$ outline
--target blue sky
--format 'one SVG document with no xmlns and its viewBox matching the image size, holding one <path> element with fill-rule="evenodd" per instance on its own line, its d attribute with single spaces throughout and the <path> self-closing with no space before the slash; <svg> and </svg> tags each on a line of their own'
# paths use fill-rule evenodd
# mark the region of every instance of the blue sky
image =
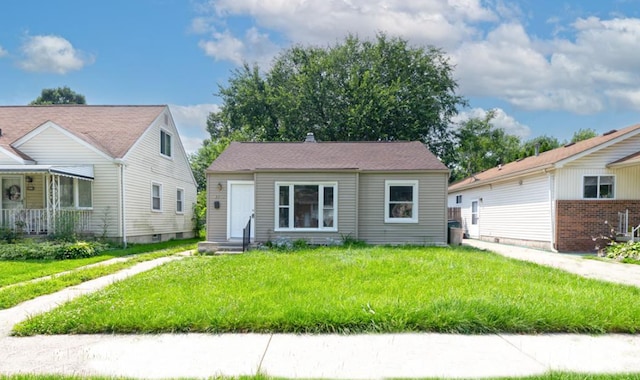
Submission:
<svg viewBox="0 0 640 380">
<path fill-rule="evenodd" d="M 196 151 L 205 135 L 206 115 L 221 104 L 215 95 L 219 84 L 224 84 L 234 68 L 245 61 L 268 68 L 272 58 L 293 43 L 327 46 L 341 40 L 349 33 L 368 39 L 380 31 L 406 39 L 416 46 L 434 45 L 443 49 L 456 67 L 455 72 L 460 94 L 469 99 L 469 107 L 461 110 L 458 120 L 483 115 L 488 109 L 498 109 L 495 124 L 525 139 L 545 134 L 566 140 L 579 128 L 591 128 L 602 132 L 640 122 L 640 0 L 582 1 L 523 0 L 519 1 L 441 0 L 122 0 L 98 1 L 76 0 L 47 1 L 38 0 L 9 0 L 3 2 L 0 23 L 0 105 L 27 104 L 38 96 L 43 88 L 67 86 L 86 96 L 88 104 L 169 104 L 188 152 Z"/>
</svg>

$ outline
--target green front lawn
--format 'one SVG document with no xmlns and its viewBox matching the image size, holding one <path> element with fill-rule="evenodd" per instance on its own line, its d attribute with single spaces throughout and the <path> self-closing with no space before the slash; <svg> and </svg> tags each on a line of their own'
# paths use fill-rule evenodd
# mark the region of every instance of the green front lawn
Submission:
<svg viewBox="0 0 640 380">
<path fill-rule="evenodd" d="M 479 334 L 503 332 L 516 333 L 568 332 L 573 333 L 640 333 L 640 289 L 591 280 L 550 268 L 513 260 L 475 249 L 366 247 L 355 249 L 333 247 L 307 250 L 290 253 L 254 251 L 245 255 L 214 257 L 195 257 L 171 263 L 113 285 L 103 291 L 77 299 L 49 313 L 33 317 L 15 327 L 15 335 L 81 333 L 239 332 L 352 333 L 426 331 L 433 332 Z"/>
<path fill-rule="evenodd" d="M 0 260 L 0 287 L 8 285 L 22 282 L 41 277 L 47 276 L 81 267 L 87 265 L 115 258 L 141 253 L 150 252 L 173 247 L 186 246 L 185 250 L 190 249 L 200 240 L 193 239 L 188 240 L 175 240 L 159 243 L 133 245 L 125 249 L 116 249 L 105 251 L 99 255 L 87 258 L 63 260 L 46 260 L 6 261 Z"/>
</svg>

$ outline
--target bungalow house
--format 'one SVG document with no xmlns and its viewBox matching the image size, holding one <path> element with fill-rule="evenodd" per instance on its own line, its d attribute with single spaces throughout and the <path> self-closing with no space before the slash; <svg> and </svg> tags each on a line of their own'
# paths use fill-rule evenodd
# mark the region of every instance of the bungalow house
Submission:
<svg viewBox="0 0 640 380">
<path fill-rule="evenodd" d="M 447 244 L 447 215 L 446 194 L 449 170 L 420 142 L 317 142 L 310 133 L 305 142 L 281 143 L 232 142 L 207 170 L 207 242 L 201 244 L 200 251 L 215 249 L 217 244 L 242 239 L 245 225 L 251 224 L 251 241 L 266 242 L 282 236 L 294 240 L 303 239 L 312 244 L 325 244 L 348 237 L 374 244 Z"/>
<path fill-rule="evenodd" d="M 4 228 L 19 229 L 28 234 L 40 235 L 56 233 L 61 220 L 72 223 L 77 232 L 95 235 L 123 242 L 145 242 L 192 236 L 192 208 L 196 195 L 196 184 L 168 106 L 113 106 L 54 105 L 50 106 L 0 106 L 0 223 Z"/>
<path fill-rule="evenodd" d="M 611 228 L 618 229 L 619 214 L 629 210 L 629 225 L 640 225 L 640 124 L 618 130 L 612 130 L 594 138 L 574 143 L 487 170 L 453 184 L 449 188 L 448 203 L 450 207 L 460 207 L 465 231 L 468 237 L 504 243 L 522 244 L 550 250 L 569 252 L 593 252 L 596 246 L 595 238 L 610 235 Z"/>
</svg>

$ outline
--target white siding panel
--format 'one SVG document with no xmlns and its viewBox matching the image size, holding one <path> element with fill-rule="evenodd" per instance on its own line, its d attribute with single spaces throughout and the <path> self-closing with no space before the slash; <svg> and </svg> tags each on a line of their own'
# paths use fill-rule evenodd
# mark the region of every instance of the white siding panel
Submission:
<svg viewBox="0 0 640 380">
<path fill-rule="evenodd" d="M 186 155 L 179 139 L 177 130 L 169 117 L 169 124 L 164 124 L 164 114 L 161 114 L 136 143 L 126 156 L 125 160 L 127 164 L 125 171 L 127 235 L 133 237 L 140 237 L 135 240 L 148 241 L 151 235 L 160 234 L 163 240 L 175 237 L 175 233 L 181 233 L 185 236 L 189 236 L 193 231 L 193 206 L 196 201 L 196 187 Z M 172 158 L 166 158 L 160 154 L 160 132 L 162 128 L 172 134 Z M 162 212 L 152 212 L 151 207 L 151 191 L 152 183 L 158 183 L 162 185 Z M 184 188 L 184 213 L 176 213 L 176 196 L 177 188 Z"/>
<path fill-rule="evenodd" d="M 640 165 L 629 167 L 621 168 L 614 171 L 616 178 L 616 198 L 619 199 L 631 200 L 640 199 Z"/>
<path fill-rule="evenodd" d="M 564 166 L 568 168 L 603 168 L 608 164 L 640 151 L 640 135 L 636 135 L 625 140 L 571 162 Z"/>
<path fill-rule="evenodd" d="M 54 128 L 48 128 L 19 147 L 21 151 L 33 158 L 37 164 L 48 165 L 86 165 L 90 164 L 94 166 L 93 199 L 92 230 L 96 235 L 101 235 L 106 231 L 106 235 L 111 237 L 119 236 L 118 170 L 115 164 L 86 146 L 76 141 Z"/>
<path fill-rule="evenodd" d="M 463 226 L 467 231 L 471 218 L 470 212 L 471 200 L 479 198 L 479 233 L 482 238 L 490 237 L 550 242 L 552 231 L 552 209 L 550 200 L 549 177 L 545 174 L 541 174 L 522 178 L 522 183 L 517 179 L 500 183 L 452 193 L 449 196 L 449 207 L 461 206 L 461 214 L 463 221 Z M 462 205 L 455 205 L 455 195 L 462 195 L 463 201 Z"/>
<path fill-rule="evenodd" d="M 583 199 L 583 176 L 616 175 L 616 190 L 615 188 L 616 198 L 620 199 L 617 188 L 619 180 L 618 176 L 615 170 L 602 167 L 598 168 L 585 167 L 585 168 L 572 166 L 557 170 L 557 200 L 579 200 Z"/>
</svg>

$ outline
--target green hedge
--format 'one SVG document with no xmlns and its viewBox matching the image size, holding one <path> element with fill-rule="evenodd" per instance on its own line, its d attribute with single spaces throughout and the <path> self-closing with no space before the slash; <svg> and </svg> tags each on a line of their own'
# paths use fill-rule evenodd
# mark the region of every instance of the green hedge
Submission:
<svg viewBox="0 0 640 380">
<path fill-rule="evenodd" d="M 0 244 L 0 260 L 43 260 L 41 259 L 54 260 L 73 259 L 90 257 L 94 256 L 107 249 L 107 245 L 96 242 L 75 242 L 71 243 L 65 242 L 42 242 L 38 243 L 32 242 L 24 242 L 26 243 L 6 244 Z"/>
</svg>

